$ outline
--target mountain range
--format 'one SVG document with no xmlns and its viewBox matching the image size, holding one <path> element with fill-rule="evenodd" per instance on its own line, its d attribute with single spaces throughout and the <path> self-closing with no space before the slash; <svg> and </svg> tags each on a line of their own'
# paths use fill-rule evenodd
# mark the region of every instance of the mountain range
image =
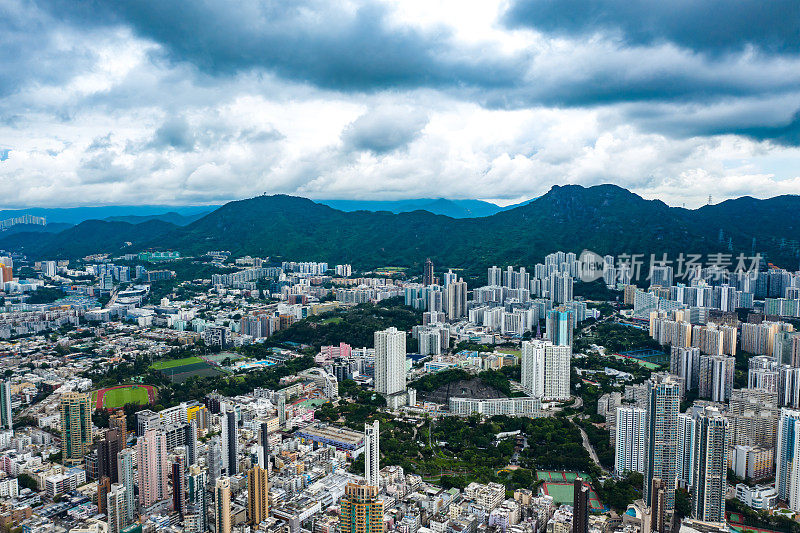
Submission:
<svg viewBox="0 0 800 533">
<path fill-rule="evenodd" d="M 56 223 L 61 224 L 58 229 L 64 229 L 63 224 L 74 225 L 87 220 L 105 220 L 130 222 L 134 224 L 154 219 L 166 221 L 179 225 L 185 225 L 220 207 L 219 205 L 184 206 L 150 205 L 118 205 L 68 208 L 35 208 L 8 210 L 0 210 L 0 221 L 25 214 L 46 217 L 49 225 Z M 386 211 L 397 213 L 423 210 L 456 218 L 484 217 L 528 202 L 502 207 L 486 201 L 469 199 L 463 200 L 440 199 L 413 199 L 390 201 L 346 200 L 336 199 L 315 201 L 342 211 Z"/>
<path fill-rule="evenodd" d="M 418 199 L 391 201 L 334 200 L 315 200 L 315 201 L 341 211 L 349 212 L 362 210 L 374 212 L 379 211 L 387 211 L 395 214 L 423 210 L 435 214 L 445 215 L 454 218 L 472 218 L 489 216 L 521 204 L 505 207 L 501 207 L 492 203 L 475 199 L 457 200 L 440 198 L 438 199 Z"/>
<path fill-rule="evenodd" d="M 93 252 L 116 253 L 146 249 L 172 249 L 196 256 L 209 250 L 228 249 L 236 256 L 247 254 L 295 260 L 323 260 L 332 264 L 349 263 L 360 269 L 390 265 L 417 268 L 429 256 L 438 267 L 454 266 L 475 273 L 490 265 L 533 265 L 547 254 L 557 250 L 580 252 L 587 249 L 603 254 L 668 254 L 672 260 L 679 254 L 741 253 L 749 256 L 759 251 L 776 264 L 795 270 L 800 256 L 800 196 L 788 195 L 762 200 L 745 197 L 693 210 L 669 206 L 657 200 L 648 200 L 615 185 L 588 186 L 554 186 L 548 193 L 523 205 L 478 218 L 455 218 L 420 210 L 402 213 L 359 211 L 347 212 L 303 198 L 283 195 L 261 196 L 228 203 L 182 227 L 164 220 L 130 221 L 85 221 L 58 233 L 21 233 L 0 237 L 0 249 L 18 250 L 34 258 L 80 257 Z"/>
<path fill-rule="evenodd" d="M 172 217 L 172 220 L 166 220 L 179 225 L 193 221 L 219 207 L 219 205 L 187 206 L 141 205 L 135 206 L 125 205 L 117 206 L 102 206 L 63 208 L 33 208 L 9 210 L 0 210 L 0 221 L 26 214 L 37 216 L 46 217 L 48 224 L 57 223 L 75 225 L 87 220 L 122 219 L 129 217 L 148 217 L 137 221 L 142 222 L 152 218 Z M 184 221 L 177 217 L 185 217 Z"/>
</svg>

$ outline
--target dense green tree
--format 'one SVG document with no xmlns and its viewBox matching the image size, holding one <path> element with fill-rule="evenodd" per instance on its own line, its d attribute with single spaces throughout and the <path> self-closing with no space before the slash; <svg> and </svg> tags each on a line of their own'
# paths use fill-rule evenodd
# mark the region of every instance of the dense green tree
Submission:
<svg viewBox="0 0 800 533">
<path fill-rule="evenodd" d="M 20 487 L 25 488 L 31 489 L 33 491 L 37 491 L 38 489 L 37 483 L 35 479 L 31 476 L 27 474 L 23 473 L 17 476 L 17 481 Z"/>
<path fill-rule="evenodd" d="M 628 505 L 632 503 L 633 501 L 642 497 L 643 478 L 642 474 L 635 472 L 630 472 L 620 479 L 608 479 L 603 484 L 597 483 L 594 486 L 600 499 L 605 505 L 619 513 L 624 512 Z"/>
<path fill-rule="evenodd" d="M 341 341 L 359 347 L 363 346 L 370 347 L 374 346 L 374 332 L 391 327 L 406 331 L 421 323 L 421 313 L 403 306 L 402 299 L 391 299 L 383 301 L 376 305 L 370 304 L 362 304 L 347 309 L 309 317 L 294 323 L 287 329 L 278 331 L 270 337 L 267 344 L 276 345 L 286 342 L 312 345 L 318 348 L 323 345 L 338 345 Z"/>
</svg>

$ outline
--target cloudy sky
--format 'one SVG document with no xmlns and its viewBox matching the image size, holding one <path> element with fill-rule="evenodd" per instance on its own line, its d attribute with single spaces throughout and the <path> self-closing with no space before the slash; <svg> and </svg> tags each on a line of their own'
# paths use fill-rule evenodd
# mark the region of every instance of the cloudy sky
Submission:
<svg viewBox="0 0 800 533">
<path fill-rule="evenodd" d="M 205 204 L 269 193 L 289 193 L 320 199 L 482 198 L 505 204 L 543 194 L 554 184 L 616 183 L 645 196 L 688 207 L 748 194 L 759 197 L 800 193 L 800 4 L 797 0 L 522 0 L 270 1 L 175 0 L 59 1 L 0 0 L 0 203 L 1 207 L 124 204 Z"/>
</svg>

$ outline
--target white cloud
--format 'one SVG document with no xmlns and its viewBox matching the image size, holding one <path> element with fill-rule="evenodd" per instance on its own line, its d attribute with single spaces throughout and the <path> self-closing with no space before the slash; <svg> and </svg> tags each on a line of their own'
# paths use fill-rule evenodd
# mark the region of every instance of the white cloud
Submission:
<svg viewBox="0 0 800 533">
<path fill-rule="evenodd" d="M 747 128 L 781 127 L 800 106 L 800 59 L 746 53 L 713 61 L 670 45 L 625 48 L 602 35 L 574 40 L 549 38 L 530 30 L 506 30 L 497 21 L 503 2 L 486 3 L 472 10 L 461 2 L 388 3 L 393 26 L 418 28 L 425 33 L 448 26 L 457 46 L 441 53 L 457 55 L 482 48 L 487 57 L 495 50 L 532 57 L 520 77 L 525 83 L 512 87 L 410 87 L 336 91 L 282 78 L 267 70 L 251 69 L 219 76 L 204 73 L 190 63 L 168 59 L 160 43 L 139 37 L 124 25 L 90 27 L 86 31 L 42 17 L 44 55 L 51 59 L 74 55 L 79 59 L 48 78 L 35 71 L 21 78 L 22 88 L 0 99 L 0 180 L 5 184 L 1 206 L 219 202 L 268 192 L 300 194 L 316 198 L 392 199 L 421 197 L 490 198 L 505 204 L 543 194 L 554 184 L 574 183 L 586 185 L 611 182 L 675 205 L 698 206 L 712 193 L 716 200 L 747 194 L 763 197 L 781 193 L 800 194 L 800 173 L 790 161 L 797 161 L 799 149 L 745 136 Z M 693 97 L 662 86 L 671 75 L 679 77 Z M 715 97 L 698 98 L 696 93 L 713 84 L 724 86 Z"/>
</svg>

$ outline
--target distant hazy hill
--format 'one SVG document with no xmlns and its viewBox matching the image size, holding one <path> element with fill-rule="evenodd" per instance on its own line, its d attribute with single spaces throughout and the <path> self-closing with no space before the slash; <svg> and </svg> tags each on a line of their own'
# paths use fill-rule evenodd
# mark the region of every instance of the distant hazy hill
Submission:
<svg viewBox="0 0 800 533">
<path fill-rule="evenodd" d="M 48 223 L 47 225 L 29 224 L 18 224 L 10 227 L 4 230 L 0 231 L 0 238 L 8 237 L 8 236 L 19 233 L 38 233 L 42 232 L 47 233 L 58 233 L 72 226 L 72 224 L 66 223 Z"/>
<path fill-rule="evenodd" d="M 69 208 L 40 208 L 36 207 L 16 210 L 0 210 L 0 220 L 27 214 L 46 217 L 48 224 L 57 222 L 70 224 L 74 225 L 87 220 L 100 220 L 112 217 L 128 217 L 133 216 L 140 217 L 157 215 L 162 216 L 173 213 L 184 216 L 204 215 L 220 206 L 171 206 L 155 205 L 127 206 L 116 206 L 83 207 Z"/>
<path fill-rule="evenodd" d="M 76 226 L 48 240 L 46 235 L 39 235 L 40 243 L 24 250 L 41 256 L 86 255 L 86 250 L 111 252 L 118 241 L 134 241 L 134 248 L 176 249 L 194 255 L 213 249 L 227 249 L 238 255 L 248 254 L 306 260 L 325 260 L 331 263 L 347 262 L 361 268 L 395 265 L 417 267 L 429 256 L 438 267 L 462 267 L 475 272 L 489 265 L 531 265 L 555 250 L 576 251 L 588 249 L 604 254 L 704 254 L 728 251 L 729 238 L 733 253 L 751 254 L 752 249 L 767 253 L 769 259 L 792 270 L 798 267 L 800 227 L 800 196 L 783 196 L 765 200 L 742 198 L 695 210 L 670 207 L 659 201 L 648 201 L 618 186 L 604 185 L 586 188 L 572 185 L 554 187 L 546 194 L 524 205 L 481 218 L 454 218 L 423 211 L 400 213 L 359 211 L 346 212 L 299 197 L 281 195 L 263 196 L 231 202 L 186 226 L 163 225 L 147 232 L 139 231 L 144 224 L 116 227 L 126 237 L 113 236 L 114 229 Z M 12 248 L 13 240 L 0 238 L 0 248 Z M 71 249 L 70 240 L 81 243 L 80 251 Z"/>
<path fill-rule="evenodd" d="M 102 219 L 107 221 L 126 222 L 133 224 L 138 224 L 152 220 L 157 220 L 170 223 L 179 226 L 184 226 L 208 214 L 211 210 L 189 215 L 182 215 L 174 211 L 166 213 L 151 215 L 133 215 L 113 216 Z"/>
<path fill-rule="evenodd" d="M 395 214 L 423 210 L 435 214 L 445 215 L 454 218 L 469 218 L 490 216 L 505 209 L 492 203 L 479 200 L 452 200 L 440 198 L 441 199 L 417 199 L 393 201 L 332 200 L 317 200 L 316 202 L 347 212 L 357 211 L 361 210 L 374 212 L 379 211 L 387 211 Z"/>
<path fill-rule="evenodd" d="M 168 222 L 153 220 L 139 224 L 94 220 L 87 220 L 58 233 L 36 232 L 23 232 L 4 237 L 0 236 L 0 249 L 18 250 L 33 258 L 76 258 L 95 253 L 117 253 L 124 249 L 127 241 L 135 245 L 158 238 L 176 227 Z"/>
</svg>

